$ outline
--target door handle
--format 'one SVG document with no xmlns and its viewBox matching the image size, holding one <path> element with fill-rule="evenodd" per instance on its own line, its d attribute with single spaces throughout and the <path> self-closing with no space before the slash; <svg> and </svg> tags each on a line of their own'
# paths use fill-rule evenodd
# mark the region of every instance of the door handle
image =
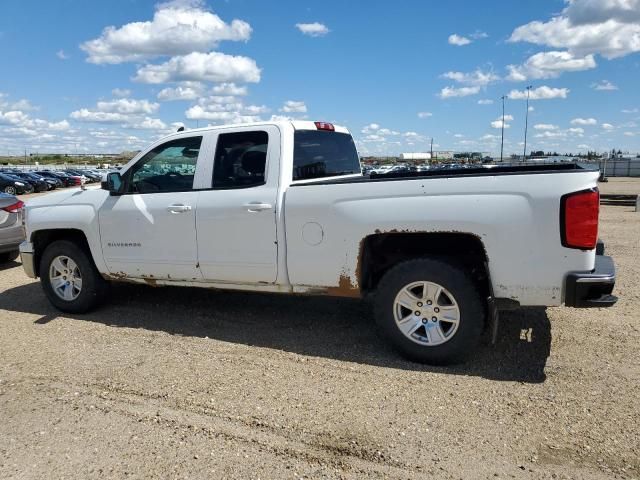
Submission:
<svg viewBox="0 0 640 480">
<path fill-rule="evenodd" d="M 257 202 L 251 202 L 243 205 L 244 209 L 245 208 L 250 212 L 255 212 L 272 209 L 272 205 L 267 203 Z"/>
<path fill-rule="evenodd" d="M 187 212 L 192 210 L 192 207 L 189 205 L 175 204 L 167 207 L 167 209 L 170 213 L 174 213 L 175 214 Z"/>
</svg>

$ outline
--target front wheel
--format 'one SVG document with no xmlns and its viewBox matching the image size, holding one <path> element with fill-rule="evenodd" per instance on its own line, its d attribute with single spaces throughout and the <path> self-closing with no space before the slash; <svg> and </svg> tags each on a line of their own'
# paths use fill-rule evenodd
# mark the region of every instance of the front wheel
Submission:
<svg viewBox="0 0 640 480">
<path fill-rule="evenodd" d="M 6 186 L 4 189 L 4 193 L 11 195 L 16 195 L 16 188 L 13 186 Z"/>
<path fill-rule="evenodd" d="M 383 277 L 379 283 L 374 305 L 376 321 L 383 336 L 406 357 L 414 361 L 431 364 L 446 364 L 457 363 L 465 359 L 477 346 L 481 337 L 485 318 L 485 309 L 477 286 L 465 271 L 445 261 L 432 259 L 417 259 L 404 262 L 390 269 Z"/>
<path fill-rule="evenodd" d="M 50 302 L 56 307 L 64 312 L 77 313 L 84 313 L 96 307 L 106 296 L 108 284 L 101 276 L 87 252 L 75 243 L 67 240 L 61 240 L 52 243 L 45 249 L 40 262 L 39 272 L 43 289 Z"/>
</svg>

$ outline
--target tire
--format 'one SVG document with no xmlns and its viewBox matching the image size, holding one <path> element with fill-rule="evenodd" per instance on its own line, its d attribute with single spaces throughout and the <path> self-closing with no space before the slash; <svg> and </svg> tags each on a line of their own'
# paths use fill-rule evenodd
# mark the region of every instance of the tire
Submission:
<svg viewBox="0 0 640 480">
<path fill-rule="evenodd" d="M 66 240 L 60 240 L 52 243 L 46 248 L 42 255 L 39 267 L 39 272 L 43 289 L 50 302 L 61 311 L 72 313 L 84 313 L 93 309 L 103 301 L 108 292 L 108 282 L 104 280 L 96 268 L 89 254 L 82 248 L 74 242 Z M 65 267 L 65 271 L 72 272 L 74 280 L 71 275 L 62 277 L 66 280 L 70 280 L 66 286 L 59 287 L 63 268 L 59 268 L 61 275 L 57 275 L 52 278 L 52 274 L 56 269 L 56 265 Z M 80 279 L 80 289 L 76 285 L 78 275 Z M 63 298 L 64 293 L 70 291 L 69 295 Z"/>
<path fill-rule="evenodd" d="M 478 346 L 483 332 L 485 317 L 485 306 L 477 286 L 465 271 L 443 260 L 425 258 L 403 262 L 390 269 L 383 277 L 379 283 L 374 301 L 374 312 L 379 332 L 405 357 L 416 362 L 437 365 L 455 364 L 465 360 Z M 435 298 L 439 286 L 441 291 Z"/>
<path fill-rule="evenodd" d="M 13 250 L 15 251 L 3 252 L 5 253 L 0 253 L 0 263 L 8 263 L 16 260 L 19 256 L 19 250 Z"/>
<path fill-rule="evenodd" d="M 4 189 L 4 193 L 11 195 L 16 195 L 17 191 L 15 187 L 13 186 L 6 186 Z"/>
</svg>

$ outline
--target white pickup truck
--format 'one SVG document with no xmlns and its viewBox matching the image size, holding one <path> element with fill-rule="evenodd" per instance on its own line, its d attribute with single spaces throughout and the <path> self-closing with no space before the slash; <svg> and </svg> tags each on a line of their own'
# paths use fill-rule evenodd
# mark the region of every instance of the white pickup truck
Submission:
<svg viewBox="0 0 640 480">
<path fill-rule="evenodd" d="M 135 157 L 117 173 L 110 173 L 100 189 L 79 189 L 50 194 L 29 201 L 25 210 L 27 240 L 19 247 L 26 274 L 40 278 L 45 294 L 58 309 L 69 312 L 86 312 L 103 299 L 110 281 L 301 294 L 373 298 L 375 319 L 383 336 L 405 355 L 419 362 L 442 363 L 458 361 L 474 349 L 488 321 L 499 309 L 532 306 L 606 307 L 614 304 L 615 269 L 611 258 L 603 255 L 603 245 L 597 245 L 599 201 L 597 185 L 598 172 L 575 165 L 496 166 L 363 176 L 354 142 L 347 129 L 324 122 L 286 121 L 206 128 L 179 132 L 159 140 Z"/>
</svg>

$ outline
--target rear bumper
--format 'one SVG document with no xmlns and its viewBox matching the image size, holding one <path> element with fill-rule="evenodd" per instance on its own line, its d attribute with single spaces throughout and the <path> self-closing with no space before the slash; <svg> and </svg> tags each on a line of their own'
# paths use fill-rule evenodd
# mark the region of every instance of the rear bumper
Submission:
<svg viewBox="0 0 640 480">
<path fill-rule="evenodd" d="M 35 259 L 33 246 L 32 242 L 24 241 L 19 246 L 21 261 L 25 272 L 28 277 L 32 278 L 36 278 L 35 263 Z"/>
<path fill-rule="evenodd" d="M 611 294 L 615 285 L 616 273 L 615 266 L 612 257 L 601 255 L 596 255 L 595 267 L 593 271 L 589 272 L 572 272 L 568 274 L 565 283 L 565 305 L 571 307 L 583 308 L 598 307 L 608 307 L 612 306 L 617 302 L 618 298 Z"/>
</svg>

